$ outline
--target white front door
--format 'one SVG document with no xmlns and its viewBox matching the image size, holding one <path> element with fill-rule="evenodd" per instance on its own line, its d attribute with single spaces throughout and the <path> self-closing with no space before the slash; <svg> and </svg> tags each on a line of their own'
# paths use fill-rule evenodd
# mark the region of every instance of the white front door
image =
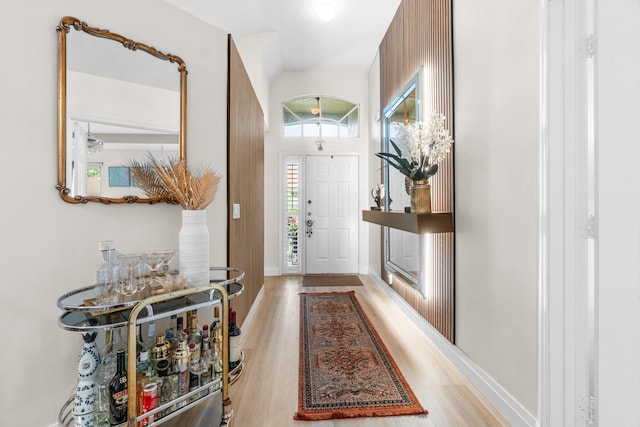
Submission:
<svg viewBox="0 0 640 427">
<path fill-rule="evenodd" d="M 358 272 L 358 180 L 359 176 L 357 156 L 342 156 L 329 155 L 325 156 L 306 156 L 306 197 L 300 209 L 305 215 L 301 219 L 305 222 L 306 258 L 305 274 L 342 274 Z"/>
</svg>

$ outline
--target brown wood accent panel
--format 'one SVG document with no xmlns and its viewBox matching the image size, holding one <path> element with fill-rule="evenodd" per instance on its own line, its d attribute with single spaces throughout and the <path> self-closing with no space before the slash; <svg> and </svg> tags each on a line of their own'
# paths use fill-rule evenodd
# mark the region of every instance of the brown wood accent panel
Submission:
<svg viewBox="0 0 640 427">
<path fill-rule="evenodd" d="M 403 0 L 380 46 L 381 106 L 386 106 L 420 67 L 424 66 L 424 77 L 422 81 L 423 113 L 431 110 L 444 114 L 449 131 L 454 134 L 453 109 L 453 55 L 451 0 Z M 455 310 L 454 291 L 454 233 L 439 233 L 429 238 L 431 258 L 428 262 L 430 266 L 429 297 L 425 298 L 400 280 L 389 280 L 393 287 L 428 321 L 448 339 L 453 342 Z M 439 166 L 439 171 L 431 180 L 433 212 L 454 212 L 454 150 Z M 384 269 L 383 259 L 383 277 L 391 277 L 390 273 Z"/>
<path fill-rule="evenodd" d="M 227 245 L 228 265 L 242 269 L 246 272 L 244 281 L 245 289 L 243 294 L 233 300 L 232 306 L 237 312 L 238 322 L 243 322 L 264 282 L 264 115 L 241 58 L 230 34 L 228 48 L 228 142 L 228 204 L 228 240 Z M 234 203 L 240 204 L 240 219 L 232 219 L 232 207 Z"/>
<path fill-rule="evenodd" d="M 438 233 L 452 232 L 454 230 L 453 225 L 453 215 L 450 213 L 437 213 L 425 214 L 407 213 L 400 211 L 385 211 L 365 210 L 361 212 L 363 221 L 369 222 L 417 234 Z"/>
</svg>

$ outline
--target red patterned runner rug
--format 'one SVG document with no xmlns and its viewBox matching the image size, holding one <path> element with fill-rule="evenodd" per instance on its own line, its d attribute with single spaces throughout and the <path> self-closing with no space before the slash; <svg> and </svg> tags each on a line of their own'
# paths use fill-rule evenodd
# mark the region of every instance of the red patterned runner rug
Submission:
<svg viewBox="0 0 640 427">
<path fill-rule="evenodd" d="M 321 420 L 343 418 L 427 414 L 426 410 L 421 406 L 358 302 L 353 291 L 347 292 L 315 293 L 301 293 L 300 307 L 300 351 L 298 412 L 293 417 L 297 420 Z"/>
</svg>

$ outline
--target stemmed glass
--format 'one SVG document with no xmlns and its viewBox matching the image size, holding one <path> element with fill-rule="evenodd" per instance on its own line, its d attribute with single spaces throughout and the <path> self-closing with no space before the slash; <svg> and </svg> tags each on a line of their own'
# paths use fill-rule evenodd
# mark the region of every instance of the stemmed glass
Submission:
<svg viewBox="0 0 640 427">
<path fill-rule="evenodd" d="M 147 253 L 142 255 L 142 260 L 148 267 L 150 271 L 150 276 L 149 287 L 152 294 L 153 287 L 160 284 L 157 278 L 157 274 L 158 268 L 164 263 L 163 258 L 160 254 L 152 253 Z"/>
<path fill-rule="evenodd" d="M 169 269 L 169 264 L 175 256 L 176 252 L 175 250 L 163 250 L 161 251 L 154 251 L 153 250 L 152 255 L 157 255 L 161 257 L 162 258 L 160 271 L 164 274 L 166 275 L 168 273 Z"/>
<path fill-rule="evenodd" d="M 135 268 L 141 261 L 141 254 L 137 253 L 133 253 L 131 254 L 119 254 L 118 259 L 121 265 L 125 270 L 125 274 L 119 278 L 123 279 L 120 288 L 121 293 L 125 295 L 131 295 L 144 288 L 144 281 L 142 281 L 142 287 L 139 289 L 136 283 Z"/>
</svg>

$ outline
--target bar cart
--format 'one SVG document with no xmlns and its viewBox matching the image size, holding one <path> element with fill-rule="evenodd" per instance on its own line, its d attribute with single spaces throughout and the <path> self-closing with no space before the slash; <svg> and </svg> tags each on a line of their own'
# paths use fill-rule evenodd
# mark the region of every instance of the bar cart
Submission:
<svg viewBox="0 0 640 427">
<path fill-rule="evenodd" d="M 240 269 L 228 267 L 211 267 L 210 272 L 210 283 L 196 288 L 188 288 L 177 291 L 151 296 L 138 301 L 121 302 L 104 306 L 86 303 L 94 294 L 94 286 L 73 290 L 59 297 L 57 304 L 63 312 L 59 319 L 59 326 L 65 330 L 83 333 L 103 332 L 108 333 L 125 328 L 128 339 L 128 352 L 127 369 L 128 395 L 127 422 L 121 423 L 121 427 L 133 427 L 150 425 L 181 426 L 188 425 L 229 426 L 233 413 L 228 393 L 229 385 L 236 381 L 241 374 L 244 366 L 244 353 L 240 355 L 240 364 L 230 372 L 228 368 L 229 352 L 228 345 L 228 317 L 229 301 L 242 293 L 245 287 L 241 282 L 245 273 Z M 136 338 L 137 326 L 184 313 L 217 305 L 221 306 L 222 330 L 222 377 L 202 386 L 144 413 L 139 408 L 136 374 Z M 85 419 L 81 424 L 72 412 L 75 396 L 71 396 L 64 404 L 59 412 L 58 421 L 60 427 L 90 426 L 99 427 L 109 424 L 97 419 Z"/>
</svg>

